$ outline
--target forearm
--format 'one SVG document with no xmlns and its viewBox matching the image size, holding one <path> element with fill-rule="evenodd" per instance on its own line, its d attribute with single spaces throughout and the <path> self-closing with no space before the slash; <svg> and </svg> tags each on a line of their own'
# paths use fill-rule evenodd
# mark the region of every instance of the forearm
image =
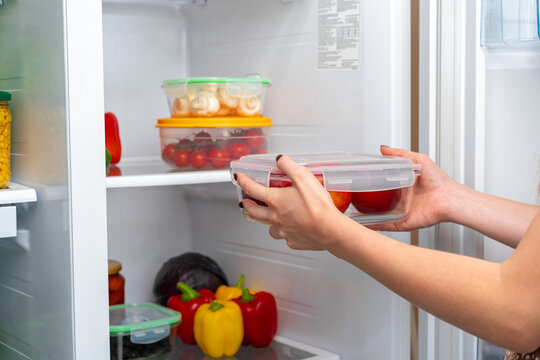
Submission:
<svg viewBox="0 0 540 360">
<path fill-rule="evenodd" d="M 515 248 L 526 232 L 538 209 L 538 206 L 526 204 L 505 199 L 476 191 L 461 185 L 448 194 L 449 199 L 446 217 L 445 221 L 449 221 L 469 227 L 489 237 Z"/>
<path fill-rule="evenodd" d="M 480 337 L 499 345 L 519 349 L 511 342 L 518 336 L 514 327 L 516 323 L 515 305 L 509 302 L 509 284 L 501 280 L 501 265 L 473 258 L 407 245 L 372 231 L 348 220 L 335 228 L 336 237 L 329 247 L 329 252 L 355 265 L 393 291 L 437 317 Z"/>
</svg>

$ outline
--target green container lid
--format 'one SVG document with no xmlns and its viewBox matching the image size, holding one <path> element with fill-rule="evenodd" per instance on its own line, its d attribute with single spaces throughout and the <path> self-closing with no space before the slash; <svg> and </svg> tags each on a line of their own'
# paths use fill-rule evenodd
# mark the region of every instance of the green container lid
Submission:
<svg viewBox="0 0 540 360">
<path fill-rule="evenodd" d="M 11 101 L 12 97 L 12 95 L 8 92 L 6 92 L 0 91 L 0 101 Z"/>
<path fill-rule="evenodd" d="M 270 85 L 270 79 L 266 78 L 253 78 L 231 77 L 196 77 L 192 78 L 169 80 L 165 80 L 163 83 L 164 86 L 171 86 L 189 84 L 194 84 L 217 83 L 243 83 L 252 84 L 256 83 L 264 85 Z"/>
<path fill-rule="evenodd" d="M 141 304 L 128 304 L 109 306 L 109 320 L 110 324 L 109 329 L 111 336 L 119 336 L 130 335 L 133 343 L 151 343 L 160 340 L 169 335 L 170 328 L 178 325 L 181 321 L 181 314 L 168 308 L 159 305 L 147 303 Z"/>
</svg>

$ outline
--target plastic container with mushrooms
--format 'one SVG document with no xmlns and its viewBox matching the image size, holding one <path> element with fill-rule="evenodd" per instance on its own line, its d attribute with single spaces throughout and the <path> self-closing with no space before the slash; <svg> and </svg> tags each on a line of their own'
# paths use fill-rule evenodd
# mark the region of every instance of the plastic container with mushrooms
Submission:
<svg viewBox="0 0 540 360">
<path fill-rule="evenodd" d="M 259 78 L 191 78 L 163 81 L 163 89 L 167 97 L 170 110 L 172 117 L 181 117 L 185 118 L 194 117 L 200 118 L 219 117 L 251 117 L 262 116 L 266 89 L 270 84 L 269 79 Z"/>
</svg>

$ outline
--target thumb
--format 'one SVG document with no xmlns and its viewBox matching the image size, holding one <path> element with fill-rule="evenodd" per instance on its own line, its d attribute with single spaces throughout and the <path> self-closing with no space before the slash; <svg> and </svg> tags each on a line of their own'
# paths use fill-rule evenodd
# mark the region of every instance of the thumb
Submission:
<svg viewBox="0 0 540 360">
<path fill-rule="evenodd" d="M 297 185 L 305 181 L 310 181 L 315 179 L 314 175 L 306 168 L 303 166 L 298 164 L 288 156 L 284 155 L 278 155 L 276 158 L 276 165 L 278 169 L 282 171 L 291 179 L 293 183 Z"/>
</svg>

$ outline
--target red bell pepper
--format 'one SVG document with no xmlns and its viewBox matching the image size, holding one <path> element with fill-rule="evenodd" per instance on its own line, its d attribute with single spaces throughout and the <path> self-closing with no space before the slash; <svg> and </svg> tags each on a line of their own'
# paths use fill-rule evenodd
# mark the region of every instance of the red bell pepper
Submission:
<svg viewBox="0 0 540 360">
<path fill-rule="evenodd" d="M 269 345 L 273 339 L 277 331 L 277 308 L 274 296 L 267 292 L 258 292 L 253 295 L 250 294 L 249 289 L 245 288 L 242 291 L 242 297 L 233 300 L 238 304 L 242 312 L 244 331 L 244 338 L 243 345 L 250 345 L 254 347 L 265 347 Z"/>
<path fill-rule="evenodd" d="M 111 164 L 115 164 L 119 162 L 121 157 L 121 144 L 120 140 L 119 131 L 118 121 L 115 115 L 111 112 L 107 112 L 105 115 L 105 146 L 109 151 L 111 155 Z"/>
<path fill-rule="evenodd" d="M 170 297 L 168 301 L 167 306 L 172 309 L 181 313 L 182 317 L 180 325 L 178 326 L 177 333 L 183 343 L 188 344 L 195 345 L 196 343 L 193 330 L 195 314 L 200 305 L 211 302 L 216 299 L 212 291 L 207 289 L 203 289 L 196 291 L 183 282 L 178 282 L 177 287 L 183 293 L 178 295 Z"/>
</svg>

